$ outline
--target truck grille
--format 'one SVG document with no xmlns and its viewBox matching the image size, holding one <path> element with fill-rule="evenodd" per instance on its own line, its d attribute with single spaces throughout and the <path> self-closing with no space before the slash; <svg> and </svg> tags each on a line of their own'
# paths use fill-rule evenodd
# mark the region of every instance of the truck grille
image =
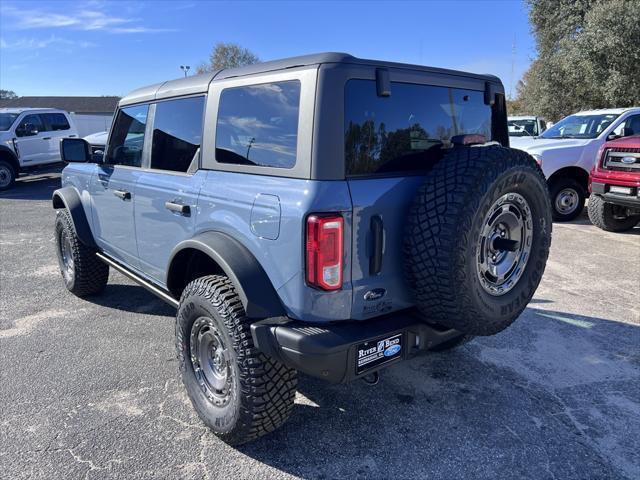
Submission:
<svg viewBox="0 0 640 480">
<path fill-rule="evenodd" d="M 627 171 L 631 172 L 636 171 L 640 172 L 640 148 L 613 148 L 606 151 L 605 157 L 603 163 L 603 168 L 605 169 L 619 171 Z"/>
</svg>

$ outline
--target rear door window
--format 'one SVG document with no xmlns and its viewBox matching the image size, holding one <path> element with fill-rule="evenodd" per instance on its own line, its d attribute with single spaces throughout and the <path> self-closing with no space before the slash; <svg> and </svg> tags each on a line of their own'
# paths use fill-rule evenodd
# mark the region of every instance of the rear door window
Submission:
<svg viewBox="0 0 640 480">
<path fill-rule="evenodd" d="M 204 97 L 199 96 L 161 102 L 156 105 L 153 128 L 153 137 L 151 163 L 151 168 L 170 171 L 187 172 L 192 162 L 196 161 L 202 139 Z"/>
<path fill-rule="evenodd" d="M 70 129 L 70 125 L 65 115 L 61 113 L 47 113 L 42 115 L 48 131 L 61 131 Z"/>
<path fill-rule="evenodd" d="M 296 163 L 297 141 L 301 83 L 297 80 L 293 80 L 230 88 L 226 89 L 221 92 L 216 132 L 216 160 L 221 163 L 248 165 L 292 169 Z"/>
<path fill-rule="evenodd" d="M 491 140 L 491 127 L 492 111 L 490 106 L 484 103 L 484 92 L 437 86 L 392 82 L 390 97 L 378 97 L 374 80 L 349 80 L 345 88 L 345 153 L 346 175 L 396 174 L 428 169 L 444 155 L 444 151 L 451 146 L 451 137 L 470 133 L 483 135 L 487 141 Z"/>
</svg>

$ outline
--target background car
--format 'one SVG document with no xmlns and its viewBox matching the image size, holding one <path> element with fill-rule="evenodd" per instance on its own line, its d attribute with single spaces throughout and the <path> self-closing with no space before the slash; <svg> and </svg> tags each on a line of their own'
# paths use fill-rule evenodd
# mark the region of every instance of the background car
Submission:
<svg viewBox="0 0 640 480">
<path fill-rule="evenodd" d="M 54 109 L 14 108 L 2 108 L 0 112 L 0 191 L 11 187 L 20 173 L 34 167 L 61 161 L 59 145 L 60 139 L 66 137 L 77 137 L 77 130 L 74 121 L 66 111 Z"/>
<path fill-rule="evenodd" d="M 601 150 L 590 174 L 589 187 L 591 194 L 588 207 L 589 218 L 594 225 L 606 231 L 619 232 L 629 230 L 640 222 L 640 134 L 605 143 Z"/>
<path fill-rule="evenodd" d="M 588 195 L 589 174 L 600 148 L 605 142 L 623 137 L 640 134 L 640 107 L 621 109 L 607 109 L 578 112 L 563 119 L 537 137 L 520 138 L 517 145 L 511 140 L 512 146 L 525 151 L 533 156 L 541 166 L 546 177 L 550 192 L 554 219 L 558 221 L 568 221 L 577 217 L 583 210 L 585 199 Z"/>
<path fill-rule="evenodd" d="M 508 116 L 508 129 L 511 146 L 514 148 L 518 148 L 519 138 L 525 138 L 534 137 L 539 135 L 547 129 L 547 121 L 541 117 L 535 116 Z"/>
</svg>

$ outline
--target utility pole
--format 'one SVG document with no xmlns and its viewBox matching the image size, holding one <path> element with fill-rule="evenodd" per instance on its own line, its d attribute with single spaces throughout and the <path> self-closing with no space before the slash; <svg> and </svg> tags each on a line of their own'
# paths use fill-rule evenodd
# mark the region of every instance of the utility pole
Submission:
<svg viewBox="0 0 640 480">
<path fill-rule="evenodd" d="M 180 65 L 180 69 L 184 72 L 185 79 L 186 78 L 189 70 L 190 70 L 190 66 L 188 65 Z"/>
<path fill-rule="evenodd" d="M 514 38 L 512 46 L 512 52 L 511 71 L 511 75 L 509 89 L 509 99 L 513 101 L 513 94 L 514 72 L 515 68 L 516 50 L 516 36 L 514 33 Z"/>
</svg>

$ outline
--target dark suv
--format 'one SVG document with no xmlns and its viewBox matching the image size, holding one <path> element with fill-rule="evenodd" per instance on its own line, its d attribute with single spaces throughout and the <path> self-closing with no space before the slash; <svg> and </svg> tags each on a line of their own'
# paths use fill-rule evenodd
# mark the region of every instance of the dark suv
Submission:
<svg viewBox="0 0 640 480">
<path fill-rule="evenodd" d="M 504 91 L 498 78 L 420 66 L 358 59 L 346 54 L 327 53 L 258 64 L 166 82 L 135 91 L 121 100 L 103 156 L 90 154 L 88 144 L 80 139 L 62 141 L 62 153 L 68 164 L 63 173 L 63 187 L 53 195 L 59 263 L 67 289 L 81 297 L 102 291 L 112 266 L 177 308 L 176 343 L 183 382 L 199 416 L 219 437 L 232 444 L 246 442 L 275 429 L 287 419 L 293 405 L 298 371 L 332 382 L 377 378 L 379 369 L 425 350 L 453 348 L 475 335 L 492 335 L 507 327 L 524 309 L 541 281 L 550 245 L 551 221 L 547 187 L 540 168 L 528 154 L 509 149 Z"/>
</svg>

